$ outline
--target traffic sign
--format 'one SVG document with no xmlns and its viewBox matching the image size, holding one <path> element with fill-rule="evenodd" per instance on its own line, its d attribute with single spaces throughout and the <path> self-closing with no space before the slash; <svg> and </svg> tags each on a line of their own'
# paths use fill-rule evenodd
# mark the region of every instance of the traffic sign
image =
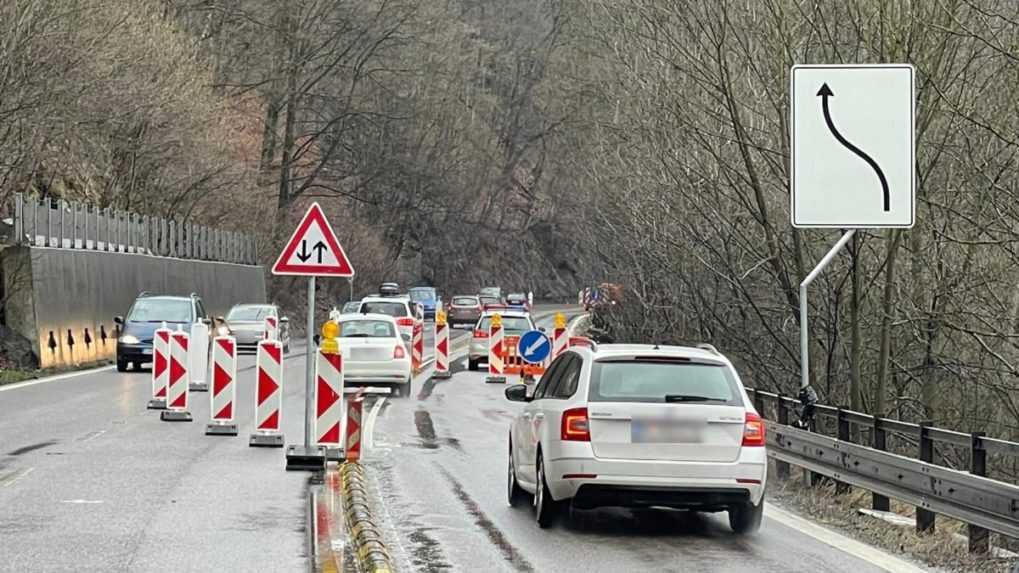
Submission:
<svg viewBox="0 0 1019 573">
<path fill-rule="evenodd" d="M 910 64 L 878 64 L 874 65 L 797 65 L 792 68 L 790 84 L 791 143 L 790 147 L 791 211 L 793 226 L 808 228 L 910 228 L 915 223 L 915 70 Z"/>
<path fill-rule="evenodd" d="M 313 203 L 299 224 L 272 268 L 272 274 L 279 275 L 349 277 L 354 276 L 354 271 L 343 249 L 318 203 Z"/>
<path fill-rule="evenodd" d="M 517 350 L 520 357 L 527 362 L 531 364 L 543 363 L 550 353 L 552 346 L 548 337 L 542 332 L 538 330 L 531 330 L 520 336 Z"/>
</svg>

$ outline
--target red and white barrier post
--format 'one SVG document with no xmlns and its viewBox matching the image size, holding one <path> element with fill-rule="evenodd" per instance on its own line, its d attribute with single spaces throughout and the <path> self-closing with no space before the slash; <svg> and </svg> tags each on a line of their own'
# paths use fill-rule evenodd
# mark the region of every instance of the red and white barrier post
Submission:
<svg viewBox="0 0 1019 573">
<path fill-rule="evenodd" d="M 566 316 L 562 313 L 556 313 L 552 341 L 552 352 L 549 359 L 549 363 L 557 357 L 568 348 L 569 339 L 566 328 Z"/>
<path fill-rule="evenodd" d="M 412 368 L 415 373 L 420 372 L 423 362 L 423 322 L 416 322 L 412 330 L 412 347 L 411 351 L 412 359 Z"/>
<path fill-rule="evenodd" d="M 449 357 L 449 330 L 445 311 L 439 310 L 436 314 L 434 337 L 435 345 L 435 366 L 432 378 L 446 379 L 451 377 Z"/>
<path fill-rule="evenodd" d="M 504 374 L 505 370 L 503 343 L 504 337 L 501 314 L 496 313 L 492 315 L 490 324 L 489 337 L 489 350 L 488 361 L 489 375 L 486 379 L 486 382 L 506 383 L 506 378 Z"/>
<path fill-rule="evenodd" d="M 189 336 L 186 332 L 176 331 L 170 335 L 170 348 L 168 366 L 169 376 L 168 380 L 166 409 L 161 412 L 161 420 L 166 421 L 194 421 L 188 409 L 189 388 L 188 357 Z"/>
<path fill-rule="evenodd" d="M 213 345 L 212 390 L 210 394 L 210 423 L 206 425 L 205 435 L 221 435 L 236 436 L 238 432 L 237 425 L 234 420 L 234 414 L 236 398 L 236 342 L 233 336 L 222 336 L 214 338 Z"/>
<path fill-rule="evenodd" d="M 155 330 L 153 338 L 152 390 L 152 399 L 148 402 L 147 409 L 162 410 L 166 408 L 166 397 L 169 374 L 169 355 L 171 330 L 167 329 L 164 321 L 161 327 Z"/>
<path fill-rule="evenodd" d="M 341 429 L 341 421 L 343 413 L 343 382 L 342 359 L 335 338 L 324 339 L 317 355 L 316 366 L 316 396 L 315 443 L 325 449 L 326 460 L 339 460 L 342 446 Z"/>
<path fill-rule="evenodd" d="M 256 387 L 255 432 L 250 435 L 249 446 L 266 447 L 283 447 L 284 436 L 281 430 L 283 369 L 282 362 L 282 343 L 271 340 L 261 340 L 258 345 L 256 360 L 256 370 L 257 376 Z"/>
<path fill-rule="evenodd" d="M 279 325 L 277 317 L 273 316 L 266 316 L 264 320 L 264 340 L 279 341 Z"/>
<path fill-rule="evenodd" d="M 347 399 L 347 410 L 344 446 L 344 456 L 347 462 L 356 462 L 360 460 L 361 454 L 363 408 L 364 394 L 363 388 L 358 392 Z"/>
<path fill-rule="evenodd" d="M 189 390 L 193 392 L 208 392 L 208 384 L 209 336 L 209 328 L 204 322 L 197 322 L 192 325 L 190 335 L 188 356 L 189 364 Z"/>
</svg>

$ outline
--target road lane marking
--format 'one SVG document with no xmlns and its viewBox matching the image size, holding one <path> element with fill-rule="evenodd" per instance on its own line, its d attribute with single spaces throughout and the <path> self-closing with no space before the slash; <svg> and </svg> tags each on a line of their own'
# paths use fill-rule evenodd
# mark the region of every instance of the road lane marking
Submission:
<svg viewBox="0 0 1019 573">
<path fill-rule="evenodd" d="M 765 504 L 765 516 L 786 526 L 801 532 L 836 549 L 879 567 L 890 573 L 927 573 L 927 569 L 919 567 L 879 549 L 855 540 L 834 531 L 818 525 L 770 504 Z"/>
<path fill-rule="evenodd" d="M 77 439 L 76 441 L 81 442 L 87 442 L 95 439 L 99 437 L 107 432 L 107 430 L 96 431 L 90 432 Z"/>
<path fill-rule="evenodd" d="M 68 500 L 60 500 L 60 503 L 73 504 L 100 504 L 104 503 L 104 500 L 99 500 L 77 499 L 70 499 Z"/>
<path fill-rule="evenodd" d="M 365 436 L 366 444 L 365 449 L 366 451 L 374 447 L 373 433 L 376 419 L 381 408 L 386 399 L 385 397 L 382 397 L 376 401 L 371 410 L 365 425 Z"/>
<path fill-rule="evenodd" d="M 33 467 L 29 467 L 11 472 L 0 478 L 0 486 L 8 487 L 33 472 L 35 468 Z"/>
<path fill-rule="evenodd" d="M 113 365 L 63 374 L 30 380 L 23 382 L 0 386 L 0 392 L 4 392 L 46 383 L 69 379 L 92 374 L 108 371 L 114 369 Z"/>
</svg>

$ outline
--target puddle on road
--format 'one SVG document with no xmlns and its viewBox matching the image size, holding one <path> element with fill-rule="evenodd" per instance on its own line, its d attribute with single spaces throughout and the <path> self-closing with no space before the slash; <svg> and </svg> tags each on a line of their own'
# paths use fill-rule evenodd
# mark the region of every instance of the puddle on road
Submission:
<svg viewBox="0 0 1019 573">
<path fill-rule="evenodd" d="M 490 520 L 477 503 L 466 491 L 458 480 L 444 468 L 440 468 L 440 470 L 452 486 L 454 493 L 464 506 L 467 511 L 475 518 L 475 523 L 485 532 L 489 539 L 502 554 L 506 561 L 518 571 L 525 573 L 533 573 L 535 569 L 520 552 L 516 547 L 512 545 L 500 529 Z"/>
<path fill-rule="evenodd" d="M 8 453 L 9 456 L 18 456 L 40 449 L 56 444 L 57 440 L 49 440 L 47 441 L 41 442 L 16 449 Z"/>
</svg>

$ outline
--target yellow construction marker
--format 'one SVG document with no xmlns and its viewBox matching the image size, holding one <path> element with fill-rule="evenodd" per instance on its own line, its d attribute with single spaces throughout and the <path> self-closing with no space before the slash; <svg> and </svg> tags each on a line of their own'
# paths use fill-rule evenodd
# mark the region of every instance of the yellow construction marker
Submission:
<svg viewBox="0 0 1019 573">
<path fill-rule="evenodd" d="M 447 313 L 443 310 L 438 310 L 436 313 L 436 325 L 447 325 Z"/>
<path fill-rule="evenodd" d="M 554 328 L 559 329 L 565 329 L 567 324 L 566 317 L 562 312 L 555 313 L 554 322 Z"/>
<path fill-rule="evenodd" d="M 494 313 L 491 318 L 491 326 L 496 327 L 502 327 L 502 316 L 498 313 Z"/>
<path fill-rule="evenodd" d="M 320 351 L 324 354 L 340 354 L 337 338 L 340 332 L 339 325 L 334 321 L 330 320 L 325 322 L 321 328 L 321 332 Z"/>
</svg>

